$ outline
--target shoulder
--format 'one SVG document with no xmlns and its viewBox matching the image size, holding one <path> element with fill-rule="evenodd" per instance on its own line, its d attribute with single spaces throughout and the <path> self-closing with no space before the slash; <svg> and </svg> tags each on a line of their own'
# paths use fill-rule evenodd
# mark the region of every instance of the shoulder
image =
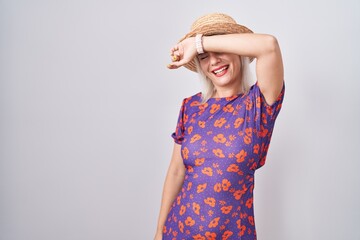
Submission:
<svg viewBox="0 0 360 240">
<path fill-rule="evenodd" d="M 183 104 L 189 105 L 190 106 L 194 104 L 199 102 L 201 99 L 201 92 L 198 92 L 190 96 L 184 98 L 183 100 Z"/>
</svg>

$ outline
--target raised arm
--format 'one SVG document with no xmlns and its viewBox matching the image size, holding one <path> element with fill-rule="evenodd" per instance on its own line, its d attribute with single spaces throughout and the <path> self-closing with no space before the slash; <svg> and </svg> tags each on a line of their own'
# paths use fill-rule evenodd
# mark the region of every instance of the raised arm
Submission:
<svg viewBox="0 0 360 240">
<path fill-rule="evenodd" d="M 215 52 L 232 53 L 243 56 L 255 57 L 257 59 L 256 64 L 256 75 L 259 87 L 264 96 L 266 101 L 269 105 L 273 104 L 280 93 L 283 86 L 284 74 L 282 58 L 280 48 L 277 40 L 274 36 L 266 34 L 246 33 L 239 34 L 229 34 L 225 35 L 203 36 L 203 49 L 207 52 Z M 177 55 L 179 61 L 175 61 L 167 66 L 171 69 L 175 69 L 187 63 L 197 55 L 195 44 L 195 38 L 193 37 L 184 40 L 171 49 L 171 56 Z"/>
</svg>

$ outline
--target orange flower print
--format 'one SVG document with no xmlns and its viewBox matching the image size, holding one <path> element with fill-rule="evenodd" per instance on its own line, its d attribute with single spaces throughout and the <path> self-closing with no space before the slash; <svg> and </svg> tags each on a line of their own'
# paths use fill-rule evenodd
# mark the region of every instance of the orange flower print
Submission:
<svg viewBox="0 0 360 240">
<path fill-rule="evenodd" d="M 186 210 L 186 206 L 182 205 L 180 208 L 179 214 L 180 214 L 181 217 L 185 212 Z"/>
<path fill-rule="evenodd" d="M 253 105 L 250 99 L 248 97 L 245 102 L 246 106 L 246 110 L 251 110 L 251 109 Z"/>
<path fill-rule="evenodd" d="M 203 183 L 205 184 L 199 184 L 197 187 L 197 193 L 201 193 L 202 192 L 206 189 L 207 183 Z"/>
<path fill-rule="evenodd" d="M 215 213 L 211 210 L 209 210 L 208 213 L 209 216 L 211 216 Z"/>
<path fill-rule="evenodd" d="M 192 101 L 190 104 L 191 107 L 197 106 L 201 103 L 200 102 L 195 100 L 196 101 Z"/>
<path fill-rule="evenodd" d="M 260 163 L 259 163 L 261 166 L 265 164 L 266 156 L 265 156 L 260 159 Z"/>
<path fill-rule="evenodd" d="M 269 116 L 272 116 L 273 112 L 272 114 L 272 109 L 270 107 L 266 107 L 266 111 Z"/>
<path fill-rule="evenodd" d="M 214 127 L 219 127 L 220 128 L 227 122 L 225 118 L 221 118 L 217 120 L 216 120 L 214 124 Z"/>
<path fill-rule="evenodd" d="M 251 143 L 251 138 L 249 136 L 245 135 L 243 139 L 244 139 L 244 143 L 249 144 Z"/>
<path fill-rule="evenodd" d="M 218 157 L 221 158 L 225 158 L 225 156 L 222 151 L 221 149 L 217 148 L 215 149 L 213 149 L 213 153 Z"/>
<path fill-rule="evenodd" d="M 254 226 L 254 217 L 252 216 L 248 216 L 248 220 L 250 224 Z"/>
<path fill-rule="evenodd" d="M 250 127 L 245 129 L 245 134 L 250 137 L 252 137 L 252 135 L 253 129 Z"/>
<path fill-rule="evenodd" d="M 210 228 L 212 228 L 218 226 L 218 224 L 220 217 L 217 217 L 212 220 L 210 222 L 208 226 Z"/>
<path fill-rule="evenodd" d="M 185 221 L 185 225 L 188 226 L 193 226 L 195 224 L 195 220 L 190 217 L 191 216 L 188 216 Z"/>
<path fill-rule="evenodd" d="M 188 114 L 184 113 L 184 118 L 183 116 L 184 122 L 185 123 L 187 123 L 189 117 Z"/>
<path fill-rule="evenodd" d="M 199 212 L 200 210 L 200 205 L 194 202 L 193 203 L 193 211 L 198 215 L 201 213 Z"/>
<path fill-rule="evenodd" d="M 212 232 L 208 232 L 208 230 L 205 234 L 206 240 L 216 240 L 217 235 L 215 234 L 217 233 Z"/>
<path fill-rule="evenodd" d="M 222 240 L 226 240 L 231 236 L 233 235 L 233 232 L 229 230 L 227 230 L 223 233 L 222 237 Z"/>
<path fill-rule="evenodd" d="M 233 193 L 233 197 L 234 196 L 236 200 L 240 200 L 241 198 L 244 193 L 245 192 L 241 190 L 237 190 Z"/>
<path fill-rule="evenodd" d="M 236 136 L 232 134 L 230 136 L 229 134 L 229 139 L 230 141 L 234 141 L 236 138 Z"/>
<path fill-rule="evenodd" d="M 196 159 L 195 160 L 195 166 L 200 166 L 204 163 L 205 159 L 206 158 L 198 158 Z"/>
<path fill-rule="evenodd" d="M 213 114 L 220 109 L 220 104 L 212 104 L 211 106 L 210 113 Z"/>
<path fill-rule="evenodd" d="M 181 196 L 178 196 L 177 199 L 177 205 L 180 205 L 181 201 Z"/>
<path fill-rule="evenodd" d="M 205 240 L 207 239 L 200 234 L 198 234 L 192 237 L 194 240 Z"/>
<path fill-rule="evenodd" d="M 234 111 L 234 110 L 233 106 L 229 104 L 229 105 L 224 106 L 223 109 L 224 112 L 230 112 L 230 113 Z"/>
<path fill-rule="evenodd" d="M 184 99 L 178 119 L 175 131 L 172 135 L 176 143 L 183 143 L 181 147 L 181 154 L 186 172 L 184 181 L 177 196 L 171 207 L 162 230 L 164 239 L 180 240 L 184 239 L 205 240 L 256 239 L 255 222 L 253 211 L 254 172 L 264 165 L 276 116 L 280 109 L 283 94 L 277 99 L 273 107 L 269 107 L 264 100 L 258 85 L 254 84 L 247 92 L 240 96 L 224 98 L 209 98 L 205 104 L 200 104 L 202 99 L 202 93 Z"/>
<path fill-rule="evenodd" d="M 220 183 L 216 183 L 214 186 L 214 191 L 216 192 L 220 192 L 221 190 L 221 184 Z"/>
<path fill-rule="evenodd" d="M 205 121 L 198 121 L 198 124 L 200 128 L 205 128 Z"/>
<path fill-rule="evenodd" d="M 239 162 L 239 163 L 244 161 L 246 156 L 247 156 L 247 152 L 243 149 L 237 154 L 236 153 L 237 162 Z"/>
<path fill-rule="evenodd" d="M 188 159 L 188 157 L 189 151 L 187 147 L 184 147 L 183 151 L 182 149 L 182 152 L 184 159 Z"/>
<path fill-rule="evenodd" d="M 259 144 L 256 144 L 253 148 L 253 153 L 258 154 L 259 152 L 259 148 L 260 148 Z"/>
<path fill-rule="evenodd" d="M 189 182 L 187 187 L 187 191 L 189 191 L 190 190 L 192 186 L 192 182 Z"/>
<path fill-rule="evenodd" d="M 250 198 L 246 201 L 246 206 L 249 208 L 251 208 L 253 203 L 253 198 L 252 197 Z"/>
<path fill-rule="evenodd" d="M 193 126 L 189 126 L 191 127 L 188 127 L 187 132 L 188 130 L 188 134 L 191 134 L 193 130 Z"/>
<path fill-rule="evenodd" d="M 260 131 L 258 133 L 259 137 L 263 138 L 266 137 L 267 133 L 268 133 L 268 129 L 266 127 L 265 129 L 263 125 L 260 125 Z"/>
<path fill-rule="evenodd" d="M 200 139 L 201 139 L 201 135 L 197 134 L 196 134 L 191 138 L 190 143 L 193 143 Z"/>
<path fill-rule="evenodd" d="M 232 209 L 232 205 L 228 205 L 230 206 L 225 206 L 221 207 L 221 209 L 222 213 L 226 214 L 230 213 L 230 212 Z"/>
<path fill-rule="evenodd" d="M 226 141 L 226 139 L 223 134 L 217 134 L 217 135 L 213 137 L 213 140 L 217 143 L 225 143 Z"/>
<path fill-rule="evenodd" d="M 234 128 L 239 128 L 242 123 L 244 122 L 244 118 L 237 118 L 234 123 Z"/>
<path fill-rule="evenodd" d="M 260 96 L 256 97 L 256 108 L 260 108 L 261 100 Z"/>
<path fill-rule="evenodd" d="M 265 113 L 262 113 L 261 116 L 262 123 L 267 124 L 267 117 Z"/>
<path fill-rule="evenodd" d="M 204 167 L 206 168 L 202 169 L 202 173 L 209 176 L 212 176 L 213 174 L 212 168 L 208 167 Z"/>
<path fill-rule="evenodd" d="M 255 161 L 251 166 L 250 169 L 252 170 L 256 170 L 257 164 Z"/>
<path fill-rule="evenodd" d="M 222 188 L 224 191 L 228 191 L 230 186 L 231 186 L 231 184 L 229 180 L 227 179 L 223 179 L 222 182 Z"/>
<path fill-rule="evenodd" d="M 179 219 L 178 223 L 178 227 L 181 233 L 182 232 L 183 234 L 184 230 L 184 225 Z"/>
<path fill-rule="evenodd" d="M 229 165 L 229 167 L 227 169 L 228 172 L 238 172 L 239 170 L 239 169 L 238 165 L 234 164 L 233 164 Z"/>
<path fill-rule="evenodd" d="M 209 197 L 205 199 L 204 198 L 204 202 L 210 206 L 213 207 L 215 207 L 216 201 L 214 198 L 210 197 Z"/>
</svg>

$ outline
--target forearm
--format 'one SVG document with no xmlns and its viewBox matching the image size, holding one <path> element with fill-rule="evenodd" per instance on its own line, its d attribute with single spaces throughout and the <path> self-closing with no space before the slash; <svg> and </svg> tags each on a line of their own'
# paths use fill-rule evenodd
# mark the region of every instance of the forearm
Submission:
<svg viewBox="0 0 360 240">
<path fill-rule="evenodd" d="M 161 205 L 160 212 L 158 220 L 157 230 L 158 232 L 162 232 L 163 227 L 165 223 L 167 215 L 170 209 L 172 203 L 179 192 L 184 181 L 184 175 L 182 174 L 175 174 L 168 171 L 165 181 L 163 189 Z"/>
<path fill-rule="evenodd" d="M 232 53 L 243 56 L 248 56 L 257 58 L 274 50 L 277 45 L 277 39 L 271 35 L 266 34 L 244 33 L 240 34 L 215 35 L 211 36 L 203 36 L 203 45 L 204 51 L 209 52 L 215 52 Z"/>
</svg>

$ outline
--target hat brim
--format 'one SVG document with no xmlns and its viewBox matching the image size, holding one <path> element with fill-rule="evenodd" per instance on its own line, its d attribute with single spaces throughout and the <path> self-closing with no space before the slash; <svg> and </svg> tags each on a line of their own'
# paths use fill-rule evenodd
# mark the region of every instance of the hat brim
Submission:
<svg viewBox="0 0 360 240">
<path fill-rule="evenodd" d="M 231 23 L 213 23 L 211 24 L 202 26 L 202 27 L 193 30 L 187 34 L 182 38 L 178 41 L 180 42 L 187 38 L 194 37 L 198 34 L 203 34 L 203 36 L 221 35 L 226 34 L 247 33 L 253 33 L 253 31 L 243 25 Z M 194 59 L 193 60 L 183 66 L 194 72 L 198 72 L 197 71 Z M 255 58 L 251 57 L 250 56 L 250 64 L 254 59 Z"/>
</svg>

